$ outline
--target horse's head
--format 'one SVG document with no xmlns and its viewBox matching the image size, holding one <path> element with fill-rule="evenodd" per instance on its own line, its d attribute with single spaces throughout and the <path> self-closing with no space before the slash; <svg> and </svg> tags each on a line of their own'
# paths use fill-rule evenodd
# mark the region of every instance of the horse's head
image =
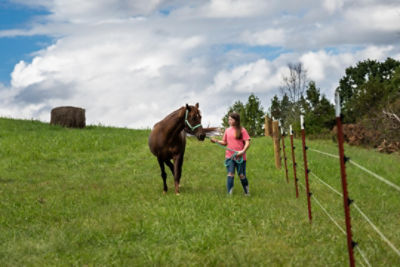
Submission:
<svg viewBox="0 0 400 267">
<path fill-rule="evenodd" d="M 206 135 L 201 124 L 201 116 L 198 103 L 197 102 L 195 106 L 190 106 L 186 103 L 185 120 L 185 128 L 184 128 L 187 133 L 195 135 L 198 139 L 198 140 L 202 141 L 204 140 Z"/>
</svg>

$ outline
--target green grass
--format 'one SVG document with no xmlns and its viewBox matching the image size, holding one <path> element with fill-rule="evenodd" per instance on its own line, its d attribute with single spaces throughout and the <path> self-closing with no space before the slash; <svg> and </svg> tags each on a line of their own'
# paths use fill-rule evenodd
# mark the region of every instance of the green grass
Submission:
<svg viewBox="0 0 400 267">
<path fill-rule="evenodd" d="M 162 194 L 162 182 L 157 161 L 150 153 L 147 144 L 148 130 L 133 130 L 90 126 L 83 130 L 61 128 L 34 121 L 0 119 L 0 262 L 2 266 L 39 265 L 110 265 L 143 266 L 154 265 L 269 266 L 344 266 L 349 264 L 345 237 L 313 201 L 313 224 L 308 222 L 305 192 L 301 186 L 299 199 L 295 198 L 291 161 L 288 160 L 290 183 L 286 182 L 284 171 L 275 169 L 271 138 L 255 138 L 248 153 L 247 173 L 250 185 L 251 196 L 246 198 L 236 177 L 234 195 L 229 197 L 225 194 L 226 172 L 223 164 L 224 150 L 208 141 L 200 142 L 192 138 L 188 139 L 183 170 L 181 194 L 177 197 L 173 192 L 173 180 L 169 172 L 167 180 L 170 190 L 166 195 Z M 350 196 L 392 242 L 400 248 L 400 200 L 398 192 L 350 165 L 348 165 L 348 178 Z M 373 266 L 400 265 L 400 259 L 380 238 L 356 211 L 351 209 L 354 237 Z M 353 160 L 395 183 L 400 184 L 400 156 L 386 155 L 369 150 L 346 146 L 345 151 Z M 309 169 L 341 192 L 338 160 L 308 151 Z M 344 221 L 342 200 L 310 176 L 311 191 L 344 229 Z M 310 147 L 337 155 L 337 148 L 332 141 L 308 141 Z M 301 142 L 296 140 L 298 165 L 302 166 Z M 298 173 L 299 181 L 304 184 L 304 172 L 299 168 Z M 357 262 L 362 262 L 360 255 L 355 252 Z"/>
</svg>

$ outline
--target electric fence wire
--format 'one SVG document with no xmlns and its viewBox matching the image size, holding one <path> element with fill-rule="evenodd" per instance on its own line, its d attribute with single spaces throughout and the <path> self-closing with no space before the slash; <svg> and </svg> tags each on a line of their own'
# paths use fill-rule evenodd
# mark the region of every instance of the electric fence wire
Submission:
<svg viewBox="0 0 400 267">
<path fill-rule="evenodd" d="M 322 205 L 314 195 L 315 194 L 311 195 L 312 198 L 324 212 L 329 218 L 337 227 L 345 236 L 346 234 L 346 232 L 338 223 L 329 213 Z M 371 265 L 366 257 L 364 252 L 357 246 L 356 248 L 365 262 L 369 267 L 371 267 Z M 300 182 L 299 183 L 305 190 L 305 186 Z M 361 262 L 360 263 L 363 265 Z"/>
<path fill-rule="evenodd" d="M 376 178 L 377 179 L 385 183 L 400 192 L 400 186 L 397 185 L 393 183 L 381 176 L 371 171 L 357 163 L 350 159 L 349 162 L 360 169 Z M 314 149 L 310 149 L 308 150 L 312 151 L 325 155 L 336 158 L 339 158 L 339 156 L 324 152 Z"/>
<path fill-rule="evenodd" d="M 382 239 L 384 241 L 389 245 L 396 254 L 400 257 L 400 252 L 393 244 L 379 229 L 364 212 L 360 209 L 356 203 L 353 203 L 353 204 L 355 208 L 370 225 L 378 234 Z M 333 192 L 342 197 L 343 197 L 342 193 L 341 193 L 325 182 L 320 178 L 312 172 L 311 171 L 311 175 L 318 179 L 316 180 L 318 181 L 327 187 Z"/>
</svg>

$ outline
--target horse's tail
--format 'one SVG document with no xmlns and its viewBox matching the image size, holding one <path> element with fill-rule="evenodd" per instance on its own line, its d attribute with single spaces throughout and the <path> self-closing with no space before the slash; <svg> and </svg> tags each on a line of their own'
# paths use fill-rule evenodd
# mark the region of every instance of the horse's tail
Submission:
<svg viewBox="0 0 400 267">
<path fill-rule="evenodd" d="M 207 137 L 212 136 L 219 135 L 221 133 L 221 129 L 218 127 L 206 127 L 208 128 L 203 128 L 204 133 L 205 133 Z"/>
<path fill-rule="evenodd" d="M 148 139 L 148 145 L 153 155 L 157 156 L 157 154 L 155 148 L 155 139 L 153 135 L 154 134 L 154 130 L 152 131 L 151 132 Z"/>
</svg>

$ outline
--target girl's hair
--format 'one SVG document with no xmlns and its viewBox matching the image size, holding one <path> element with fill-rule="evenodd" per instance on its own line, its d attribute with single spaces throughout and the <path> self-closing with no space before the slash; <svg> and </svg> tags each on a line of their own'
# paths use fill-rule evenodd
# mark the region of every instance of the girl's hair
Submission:
<svg viewBox="0 0 400 267">
<path fill-rule="evenodd" d="M 235 128 L 236 132 L 235 136 L 237 140 L 238 139 L 242 139 L 242 135 L 240 121 L 240 115 L 238 113 L 234 112 L 233 112 L 229 114 L 229 118 L 230 116 L 235 122 L 233 127 Z"/>
</svg>

